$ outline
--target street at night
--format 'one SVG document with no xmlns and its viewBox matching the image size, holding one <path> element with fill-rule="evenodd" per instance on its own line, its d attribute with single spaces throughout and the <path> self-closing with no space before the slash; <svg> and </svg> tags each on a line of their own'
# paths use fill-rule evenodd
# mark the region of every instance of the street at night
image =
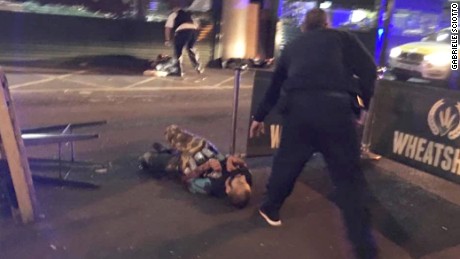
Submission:
<svg viewBox="0 0 460 259">
<path fill-rule="evenodd" d="M 204 259 L 362 259 L 460 259 L 460 79 L 458 71 L 458 0 L 69 0 L 0 0 L 0 178 L 0 259 Z M 361 178 L 360 165 L 368 184 Z M 372 216 L 369 225 L 367 208 Z"/>
<path fill-rule="evenodd" d="M 72 168 L 67 179 L 100 185 L 98 189 L 81 188 L 40 181 L 35 184 L 39 204 L 40 216 L 35 224 L 20 226 L 5 216 L 1 223 L 0 244 L 3 258 L 268 258 L 352 258 L 345 236 L 338 209 L 333 203 L 332 188 L 320 156 L 316 156 L 303 172 L 292 196 L 288 200 L 282 212 L 284 227 L 273 229 L 265 224 L 256 213 L 271 166 L 271 158 L 247 158 L 248 163 L 254 174 L 255 185 L 250 205 L 242 210 L 235 210 L 223 200 L 190 194 L 179 183 L 166 179 L 157 180 L 138 170 L 137 158 L 156 141 L 163 141 L 163 131 L 169 124 L 177 124 L 210 139 L 225 153 L 228 149 L 231 139 L 231 118 L 234 72 L 230 70 L 208 70 L 203 76 L 188 74 L 184 79 L 147 77 L 127 72 L 120 76 L 110 69 L 64 70 L 13 66 L 5 68 L 15 103 L 19 122 L 22 128 L 106 120 L 108 124 L 77 130 L 84 133 L 99 133 L 99 139 L 76 142 L 75 152 L 77 161 L 90 161 L 89 166 Z M 419 172 L 386 159 L 376 162 L 365 162 L 366 176 L 370 182 L 373 195 L 371 204 L 374 217 L 374 229 L 383 258 L 455 258 L 458 251 L 460 225 L 456 219 L 460 214 L 459 186 L 423 172 Z M 240 97 L 237 137 L 237 152 L 245 153 L 254 70 L 243 73 Z M 56 145 L 27 148 L 29 157 L 56 158 L 57 150 Z M 39 166 L 35 170 L 32 163 L 33 174 L 57 178 L 58 169 Z"/>
</svg>

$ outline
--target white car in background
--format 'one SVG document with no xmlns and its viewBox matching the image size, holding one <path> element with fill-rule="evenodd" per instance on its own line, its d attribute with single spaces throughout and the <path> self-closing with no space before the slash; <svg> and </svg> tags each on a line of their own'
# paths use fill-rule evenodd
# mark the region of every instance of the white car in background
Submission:
<svg viewBox="0 0 460 259">
<path fill-rule="evenodd" d="M 392 73 L 398 80 L 405 81 L 413 77 L 418 78 L 426 79 L 450 88 L 460 89 L 459 72 L 451 69 L 452 52 L 451 47 L 451 32 L 450 28 L 446 28 L 423 39 L 419 42 L 412 42 L 394 48 L 390 50 L 389 66 Z"/>
</svg>

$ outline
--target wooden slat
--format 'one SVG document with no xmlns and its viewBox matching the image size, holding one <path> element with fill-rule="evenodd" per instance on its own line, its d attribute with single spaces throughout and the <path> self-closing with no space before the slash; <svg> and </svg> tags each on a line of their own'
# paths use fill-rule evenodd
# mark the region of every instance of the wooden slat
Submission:
<svg viewBox="0 0 460 259">
<path fill-rule="evenodd" d="M 259 4 L 254 3 L 250 3 L 248 7 L 247 25 L 246 30 L 247 35 L 246 36 L 246 58 L 256 58 L 258 54 L 258 50 L 259 28 L 259 12 L 260 8 Z"/>
<path fill-rule="evenodd" d="M 2 69 L 0 67 L 0 79 L 1 83 L 0 96 L 0 136 L 2 144 L 2 149 L 7 160 L 16 195 L 18 201 L 21 218 L 24 223 L 30 222 L 34 220 L 36 203 L 35 192 L 31 174 L 25 151 L 24 145 L 19 127 L 17 124 L 13 102 L 10 95 L 7 81 Z"/>
</svg>

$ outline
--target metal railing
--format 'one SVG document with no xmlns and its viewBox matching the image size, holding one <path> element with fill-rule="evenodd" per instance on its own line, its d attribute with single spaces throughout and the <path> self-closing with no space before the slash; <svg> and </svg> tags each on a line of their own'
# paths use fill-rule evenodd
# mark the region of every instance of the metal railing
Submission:
<svg viewBox="0 0 460 259">
<path fill-rule="evenodd" d="M 233 155 L 235 154 L 236 144 L 236 139 L 237 119 L 238 111 L 239 97 L 239 93 L 241 81 L 241 73 L 248 68 L 248 64 L 240 64 L 235 67 L 234 87 L 233 98 L 232 120 L 231 135 L 232 136 L 231 143 L 229 151 L 229 154 Z"/>
</svg>

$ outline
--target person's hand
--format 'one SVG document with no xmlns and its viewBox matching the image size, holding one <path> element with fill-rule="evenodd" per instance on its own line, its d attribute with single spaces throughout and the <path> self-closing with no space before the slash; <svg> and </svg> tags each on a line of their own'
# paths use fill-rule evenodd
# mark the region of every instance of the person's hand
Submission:
<svg viewBox="0 0 460 259">
<path fill-rule="evenodd" d="M 166 40 L 164 44 L 166 47 L 171 47 L 172 45 L 171 41 L 167 40 Z"/>
<path fill-rule="evenodd" d="M 356 120 L 356 124 L 360 126 L 364 126 L 366 121 L 367 113 L 367 111 L 363 109 L 362 111 L 361 109 L 360 117 Z"/>
<path fill-rule="evenodd" d="M 235 170 L 239 167 L 242 166 L 247 167 L 247 164 L 241 158 L 234 156 L 230 156 L 227 158 L 226 167 L 227 171 L 230 172 Z"/>
<path fill-rule="evenodd" d="M 252 123 L 250 127 L 249 137 L 251 138 L 255 137 L 259 137 L 261 134 L 265 134 L 265 129 L 264 122 L 252 121 Z"/>
<path fill-rule="evenodd" d="M 186 183 L 187 182 L 192 179 L 200 177 L 202 175 L 203 171 L 194 169 L 196 170 L 191 171 L 188 173 L 184 173 L 181 178 L 182 182 Z"/>
<path fill-rule="evenodd" d="M 216 159 L 210 159 L 208 162 L 213 171 L 218 172 L 222 172 L 222 168 L 220 162 Z"/>
</svg>

